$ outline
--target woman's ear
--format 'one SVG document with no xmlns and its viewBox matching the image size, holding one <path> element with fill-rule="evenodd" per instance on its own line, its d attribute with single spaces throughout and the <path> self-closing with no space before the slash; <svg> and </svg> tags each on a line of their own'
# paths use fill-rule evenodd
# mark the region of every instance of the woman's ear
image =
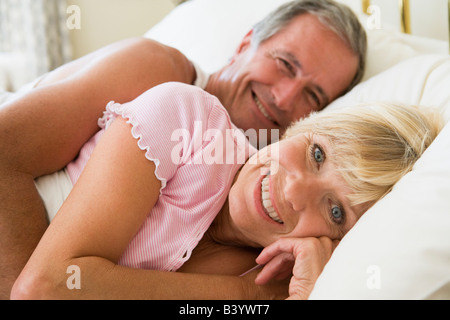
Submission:
<svg viewBox="0 0 450 320">
<path fill-rule="evenodd" d="M 247 33 L 241 41 L 235 52 L 233 56 L 230 60 L 229 63 L 232 64 L 239 55 L 243 53 L 248 49 L 251 47 L 252 37 L 253 33 L 253 29 Z"/>
</svg>

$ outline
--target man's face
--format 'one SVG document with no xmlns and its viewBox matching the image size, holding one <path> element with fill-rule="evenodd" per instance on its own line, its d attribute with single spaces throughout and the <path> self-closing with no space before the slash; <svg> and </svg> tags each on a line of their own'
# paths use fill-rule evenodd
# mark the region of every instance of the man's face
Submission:
<svg viewBox="0 0 450 320">
<path fill-rule="evenodd" d="M 316 16 L 305 14 L 296 18 L 284 29 L 258 46 L 252 46 L 251 41 L 252 31 L 243 40 L 230 63 L 211 78 L 207 90 L 216 95 L 227 109 L 235 125 L 242 129 L 278 129 L 282 132 L 292 121 L 300 119 L 311 112 L 320 110 L 343 93 L 348 87 L 356 74 L 359 62 L 358 58 L 338 35 L 331 31 L 320 22 Z"/>
</svg>

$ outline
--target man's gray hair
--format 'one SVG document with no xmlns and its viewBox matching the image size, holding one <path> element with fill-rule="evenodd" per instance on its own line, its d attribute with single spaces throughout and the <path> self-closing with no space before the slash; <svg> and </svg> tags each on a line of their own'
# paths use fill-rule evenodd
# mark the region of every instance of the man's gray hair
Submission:
<svg viewBox="0 0 450 320">
<path fill-rule="evenodd" d="M 253 44 L 257 46 L 277 33 L 287 26 L 293 19 L 302 14 L 310 14 L 314 15 L 327 27 L 338 35 L 351 49 L 359 57 L 359 67 L 353 80 L 347 91 L 349 91 L 360 82 L 363 77 L 366 63 L 367 47 L 367 37 L 364 29 L 360 23 L 357 17 L 349 7 L 331 0 L 296 0 L 283 5 L 274 11 L 261 21 L 254 26 L 252 39 Z"/>
</svg>

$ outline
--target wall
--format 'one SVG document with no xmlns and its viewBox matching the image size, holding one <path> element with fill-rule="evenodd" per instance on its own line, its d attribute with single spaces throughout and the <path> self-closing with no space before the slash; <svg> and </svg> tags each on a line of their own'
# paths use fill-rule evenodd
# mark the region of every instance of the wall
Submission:
<svg viewBox="0 0 450 320">
<path fill-rule="evenodd" d="M 411 24 L 412 34 L 422 36 L 448 41 L 449 39 L 448 12 L 448 0 L 410 0 L 411 12 Z M 400 29 L 400 21 L 399 0 L 371 0 L 371 4 L 380 7 L 381 20 L 390 24 L 396 26 Z M 356 11 L 361 11 L 361 0 L 337 0 L 350 6 Z"/>
<path fill-rule="evenodd" d="M 67 0 L 67 6 L 76 5 L 79 9 L 79 25 L 74 24 L 74 28 L 70 32 L 71 39 L 73 47 L 73 57 L 77 58 L 113 42 L 127 38 L 142 35 L 155 24 L 161 20 L 166 15 L 175 7 L 174 2 L 170 0 Z M 69 12 L 68 17 L 78 18 L 75 12 Z"/>
<path fill-rule="evenodd" d="M 448 18 L 450 2 L 447 0 L 429 0 L 425 1 L 421 0 L 411 0 L 411 7 L 412 33 L 415 34 L 425 36 L 431 36 L 443 40 L 449 40 L 449 33 Z"/>
<path fill-rule="evenodd" d="M 66 0 L 69 7 L 74 4 L 80 7 L 80 29 L 71 30 L 71 38 L 74 49 L 74 59 L 113 42 L 129 37 L 138 36 L 143 34 L 172 10 L 179 1 L 175 0 Z M 412 34 L 448 41 L 449 37 L 448 16 L 448 0 L 410 0 L 411 6 Z M 371 0 L 372 5 L 380 6 L 381 20 L 400 28 L 400 16 L 398 8 L 398 0 Z M 361 0 L 337 0 L 347 4 L 356 10 L 361 11 Z"/>
</svg>

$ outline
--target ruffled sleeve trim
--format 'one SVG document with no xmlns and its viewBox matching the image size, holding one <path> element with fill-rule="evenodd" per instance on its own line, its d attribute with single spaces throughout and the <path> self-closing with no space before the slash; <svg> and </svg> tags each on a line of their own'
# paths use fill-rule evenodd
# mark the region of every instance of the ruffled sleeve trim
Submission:
<svg viewBox="0 0 450 320">
<path fill-rule="evenodd" d="M 139 133 L 137 129 L 138 123 L 137 119 L 133 118 L 133 113 L 127 111 L 122 104 L 112 101 L 107 104 L 106 109 L 103 114 L 103 117 L 98 120 L 98 126 L 102 129 L 108 130 L 108 128 L 119 115 L 126 120 L 126 122 L 132 126 L 131 133 L 133 138 L 137 139 L 137 144 L 139 148 L 145 152 L 145 156 L 148 160 L 153 162 L 156 167 L 154 172 L 157 179 L 161 181 L 161 185 L 160 192 L 166 187 L 167 183 L 167 179 L 163 178 L 159 173 L 160 160 L 151 156 L 150 147 L 144 143 L 142 134 Z"/>
</svg>

